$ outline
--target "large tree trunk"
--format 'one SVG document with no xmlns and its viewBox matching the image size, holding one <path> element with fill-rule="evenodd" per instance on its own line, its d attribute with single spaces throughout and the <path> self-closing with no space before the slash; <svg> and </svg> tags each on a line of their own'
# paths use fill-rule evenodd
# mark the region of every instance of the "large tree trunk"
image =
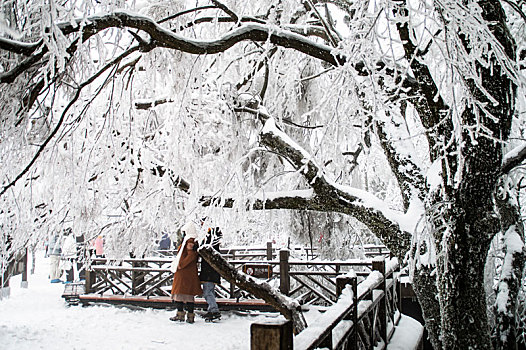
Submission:
<svg viewBox="0 0 526 350">
<path fill-rule="evenodd" d="M 489 244 L 481 244 L 479 235 L 473 235 L 469 232 L 475 229 L 473 225 L 458 227 L 454 233 L 449 236 L 445 242 L 443 254 L 438 263 L 439 277 L 438 281 L 439 291 L 439 298 L 442 314 L 442 323 L 441 332 L 443 349 L 492 349 L 487 313 L 486 297 L 484 287 L 484 267 L 486 259 L 487 248 Z"/>
<path fill-rule="evenodd" d="M 431 266 L 431 267 L 422 266 L 415 271 L 412 285 L 421 307 L 426 329 L 427 330 L 429 339 L 434 349 L 442 349 L 441 333 L 440 329 L 441 325 L 441 317 L 439 304 L 437 301 L 437 297 L 438 293 L 436 281 L 436 276 L 434 272 L 435 268 Z"/>
<path fill-rule="evenodd" d="M 500 229 L 499 221 L 495 212 L 492 194 L 496 186 L 502 157 L 501 147 L 483 135 L 472 141 L 468 135 L 464 135 L 464 144 L 461 150 L 464 163 L 456 170 L 461 172 L 463 181 L 457 188 L 451 187 L 445 190 L 449 193 L 443 202 L 450 202 L 442 214 L 445 223 L 436 233 L 440 245 L 437 262 L 439 299 L 442 316 L 442 345 L 444 349 L 492 349 L 488 319 L 486 297 L 484 285 L 484 268 L 491 240 Z M 467 120 L 474 120 L 473 111 L 467 110 L 462 116 Z"/>
</svg>

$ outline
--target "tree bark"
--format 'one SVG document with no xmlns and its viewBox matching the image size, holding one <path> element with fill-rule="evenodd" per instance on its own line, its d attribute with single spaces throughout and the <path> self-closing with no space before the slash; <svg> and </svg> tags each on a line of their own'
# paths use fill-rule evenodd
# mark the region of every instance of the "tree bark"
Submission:
<svg viewBox="0 0 526 350">
<path fill-rule="evenodd" d="M 515 350 L 518 346 L 517 321 L 516 323 L 517 311 L 517 299 L 522 282 L 526 256 L 524 241 L 524 227 L 520 217 L 520 213 L 519 208 L 515 205 L 511 199 L 512 194 L 503 190 L 505 194 L 503 199 L 497 198 L 497 202 L 500 218 L 501 216 L 502 252 L 504 259 L 503 264 L 496 289 L 496 294 L 497 300 L 493 308 L 495 316 L 496 326 L 494 337 L 494 344 L 497 349 L 506 349 Z"/>
<path fill-rule="evenodd" d="M 484 287 L 484 267 L 489 246 L 489 240 L 485 242 L 476 232 L 481 229 L 472 224 L 464 223 L 457 219 L 458 227 L 450 234 L 445 232 L 446 238 L 443 244 L 443 249 L 438 260 L 438 284 L 441 315 L 441 336 L 443 349 L 492 349 L 487 313 L 486 297 Z"/>
</svg>

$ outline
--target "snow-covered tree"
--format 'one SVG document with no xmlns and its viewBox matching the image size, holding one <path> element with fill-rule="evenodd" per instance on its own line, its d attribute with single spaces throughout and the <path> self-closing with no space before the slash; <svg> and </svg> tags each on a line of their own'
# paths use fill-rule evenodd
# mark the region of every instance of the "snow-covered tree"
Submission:
<svg viewBox="0 0 526 350">
<path fill-rule="evenodd" d="M 524 229 L 520 211 L 520 191 L 524 189 L 519 167 L 526 157 L 522 64 L 524 17 L 522 3 L 509 0 L 419 1 L 398 0 L 212 1 L 22 1 L 10 0 L 2 3 L 0 54 L 1 123 L 0 154 L 2 173 L 0 228 L 19 246 L 61 226 L 71 225 L 80 232 L 105 232 L 117 253 L 132 242 L 137 252 L 146 250 L 155 233 L 206 212 L 230 224 L 229 229 L 242 235 L 248 223 L 261 222 L 289 225 L 272 219 L 273 208 L 346 214 L 359 222 L 412 267 L 413 284 L 423 309 L 426 326 L 435 349 L 483 349 L 516 347 L 515 316 L 524 267 Z M 491 242 L 500 236 L 503 255 L 496 291 L 495 332 L 492 339 L 483 271 Z"/>
</svg>

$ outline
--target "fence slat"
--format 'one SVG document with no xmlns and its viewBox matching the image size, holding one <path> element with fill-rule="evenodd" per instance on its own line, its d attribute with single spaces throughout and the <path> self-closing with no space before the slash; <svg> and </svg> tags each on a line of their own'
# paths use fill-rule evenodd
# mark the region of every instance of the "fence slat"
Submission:
<svg viewBox="0 0 526 350">
<path fill-rule="evenodd" d="M 380 334 L 386 345 L 388 340 L 387 337 L 387 305 L 386 300 L 387 296 L 386 283 L 385 275 L 386 269 L 385 259 L 383 257 L 373 260 L 373 271 L 378 271 L 384 276 L 382 281 L 378 287 L 380 289 L 384 292 L 384 295 L 380 301 L 378 306 L 379 310 L 378 311 L 378 316 L 380 325 Z"/>
<path fill-rule="evenodd" d="M 280 292 L 288 296 L 290 291 L 290 279 L 289 272 L 290 268 L 289 263 L 289 258 L 290 254 L 289 250 L 284 249 L 280 250 Z"/>
</svg>

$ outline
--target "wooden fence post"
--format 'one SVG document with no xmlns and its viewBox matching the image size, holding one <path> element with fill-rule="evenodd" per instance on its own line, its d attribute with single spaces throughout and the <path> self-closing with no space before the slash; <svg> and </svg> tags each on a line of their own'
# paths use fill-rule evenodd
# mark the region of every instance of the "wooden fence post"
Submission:
<svg viewBox="0 0 526 350">
<path fill-rule="evenodd" d="M 267 246 L 266 251 L 267 259 L 268 261 L 272 260 L 273 256 L 273 250 L 272 245 L 273 245 L 272 241 L 267 241 Z"/>
<path fill-rule="evenodd" d="M 284 249 L 280 250 L 280 292 L 288 296 L 290 291 L 290 282 L 289 267 L 290 269 L 289 262 L 289 257 L 290 253 L 288 249 Z"/>
<path fill-rule="evenodd" d="M 395 288 L 397 298 L 398 298 L 396 302 L 397 304 L 398 310 L 401 315 L 402 311 L 402 302 L 401 283 L 401 269 L 399 264 L 397 270 L 398 276 L 396 280 Z"/>
<path fill-rule="evenodd" d="M 85 271 L 85 293 L 88 294 L 94 292 L 93 289 L 93 285 L 95 284 L 96 280 L 96 271 L 94 271 L 91 267 L 91 266 L 96 264 L 96 262 L 93 262 L 91 258 L 89 257 L 88 257 L 86 262 Z"/>
<path fill-rule="evenodd" d="M 353 276 L 352 278 L 351 276 L 351 286 L 353 294 L 353 306 L 352 317 L 353 327 L 351 335 L 351 339 L 352 349 L 358 349 L 358 296 L 357 287 L 358 283 L 357 280 L 357 276 Z"/>
<path fill-rule="evenodd" d="M 387 298 L 386 282 L 385 277 L 386 268 L 385 263 L 385 257 L 374 258 L 372 264 L 372 269 L 375 271 L 379 271 L 383 276 L 383 280 L 379 287 L 384 293 L 384 297 L 380 300 L 379 305 L 379 310 L 378 315 L 380 322 L 380 334 L 386 344 L 388 343 L 387 334 L 387 306 L 386 302 Z"/>
<path fill-rule="evenodd" d="M 351 284 L 352 279 L 353 278 L 348 276 L 342 275 L 340 275 L 336 277 L 336 296 L 338 299 L 341 295 L 347 284 Z"/>
<path fill-rule="evenodd" d="M 229 294 L 230 292 L 230 298 L 233 299 L 235 298 L 235 284 L 231 282 L 230 283 L 230 288 Z M 234 250 L 233 249 L 231 253 L 232 257 L 232 260 L 235 260 L 236 258 L 236 251 Z"/>
<path fill-rule="evenodd" d="M 25 251 L 25 253 L 22 260 L 23 267 L 22 274 L 21 287 L 24 288 L 28 288 L 28 248 L 26 248 Z"/>
<path fill-rule="evenodd" d="M 0 285 L 0 289 L 5 288 L 9 288 L 9 265 L 6 266 L 2 276 L 1 277 Z"/>
<path fill-rule="evenodd" d="M 251 323 L 251 350 L 293 350 L 293 332 L 292 321 L 288 320 L 280 320 L 272 322 Z"/>
<path fill-rule="evenodd" d="M 85 293 L 88 294 L 92 292 L 92 286 L 94 282 L 95 273 L 93 270 L 86 268 L 85 275 Z"/>
</svg>

